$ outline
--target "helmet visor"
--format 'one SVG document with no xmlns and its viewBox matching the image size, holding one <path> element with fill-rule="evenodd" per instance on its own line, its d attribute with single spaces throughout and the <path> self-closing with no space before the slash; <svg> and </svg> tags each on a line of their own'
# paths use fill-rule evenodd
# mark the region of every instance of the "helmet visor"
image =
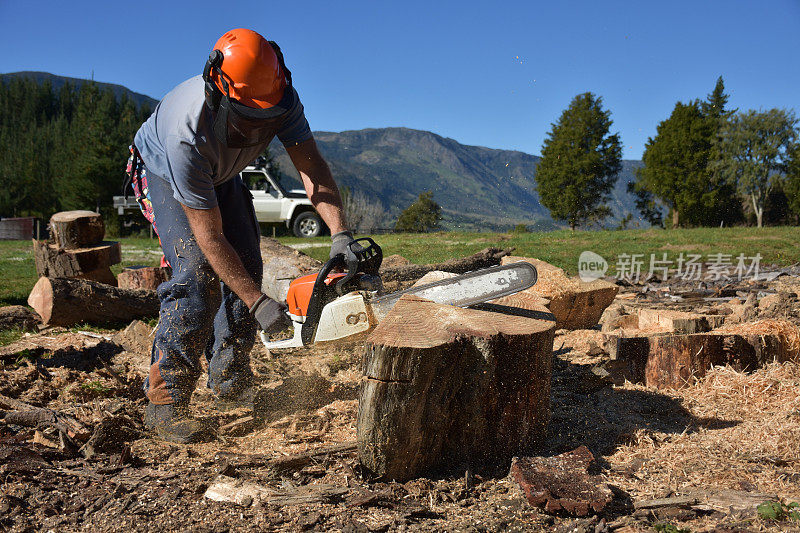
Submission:
<svg viewBox="0 0 800 533">
<path fill-rule="evenodd" d="M 226 95 L 222 96 L 214 123 L 215 134 L 222 143 L 231 148 L 240 148 L 249 147 L 265 143 L 273 137 L 280 128 L 288 114 L 297 104 L 298 99 L 295 91 L 291 86 L 287 86 L 281 101 L 277 105 L 264 109 L 259 109 L 246 106 L 231 98 Z"/>
</svg>

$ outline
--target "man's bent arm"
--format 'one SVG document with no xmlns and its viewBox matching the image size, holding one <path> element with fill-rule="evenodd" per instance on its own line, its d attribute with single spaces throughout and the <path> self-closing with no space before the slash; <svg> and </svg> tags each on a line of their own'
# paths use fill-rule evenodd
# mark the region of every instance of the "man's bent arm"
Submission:
<svg viewBox="0 0 800 533">
<path fill-rule="evenodd" d="M 261 295 L 261 290 L 246 270 L 240 258 L 223 233 L 221 213 L 218 207 L 206 210 L 187 207 L 182 205 L 188 219 L 191 228 L 201 250 L 221 280 L 250 308 Z"/>
<path fill-rule="evenodd" d="M 329 228 L 332 234 L 347 230 L 340 193 L 331 173 L 329 166 L 319 152 L 314 139 L 310 139 L 294 146 L 286 148 L 288 154 L 299 173 L 306 191 L 315 208 Z"/>
</svg>

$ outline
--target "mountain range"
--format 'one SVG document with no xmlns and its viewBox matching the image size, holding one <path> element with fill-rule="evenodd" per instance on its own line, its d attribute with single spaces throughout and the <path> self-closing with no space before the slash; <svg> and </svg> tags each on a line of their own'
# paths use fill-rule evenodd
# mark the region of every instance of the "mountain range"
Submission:
<svg viewBox="0 0 800 533">
<path fill-rule="evenodd" d="M 321 152 L 328 162 L 339 185 L 363 192 L 383 206 L 386 214 L 382 224 L 390 228 L 401 211 L 415 200 L 421 192 L 432 191 L 434 200 L 442 206 L 443 227 L 447 229 L 503 231 L 522 223 L 533 229 L 551 229 L 559 226 L 540 202 L 536 189 L 536 170 L 540 157 L 522 152 L 466 145 L 431 132 L 397 127 L 337 132 L 316 131 L 314 135 Z M 635 209 L 634 199 L 627 191 L 627 184 L 635 179 L 635 170 L 643 164 L 639 161 L 625 160 L 609 201 L 612 214 L 603 224 L 612 228 L 631 213 L 637 223 L 644 225 Z M 90 80 L 65 77 L 43 72 L 17 72 L 0 75 L 0 81 L 16 77 L 30 77 L 42 83 L 49 81 L 56 90 L 66 83 L 80 85 Z M 276 139 L 269 147 L 284 176 L 291 180 L 298 180 L 298 176 L 282 145 Z M 118 98 L 125 93 L 139 105 L 154 107 L 158 102 L 149 96 L 131 91 L 122 85 L 96 82 L 100 87 L 111 89 Z"/>
<path fill-rule="evenodd" d="M 57 92 L 64 84 L 69 83 L 75 87 L 79 87 L 85 83 L 93 80 L 60 76 L 45 72 L 31 71 L 22 71 L 18 72 L 0 74 L 0 82 L 4 82 L 15 78 L 30 78 L 42 84 L 48 81 Z M 147 95 L 135 92 L 121 85 L 94 81 L 97 86 L 102 89 L 110 89 L 118 99 L 125 93 L 139 107 L 146 105 L 152 109 L 159 101 Z"/>
<path fill-rule="evenodd" d="M 381 128 L 339 132 L 313 132 L 322 154 L 328 162 L 339 185 L 363 191 L 382 204 L 387 214 L 385 223 L 396 219 L 400 211 L 412 203 L 422 191 L 433 191 L 434 200 L 442 206 L 444 227 L 449 229 L 502 231 L 521 223 L 536 229 L 551 229 L 559 226 L 549 217 L 549 211 L 540 203 L 536 188 L 536 170 L 540 157 L 522 152 L 465 145 L 431 132 L 404 128 Z M 635 179 L 635 171 L 642 162 L 625 160 L 609 201 L 612 214 L 605 222 L 605 226 L 615 226 L 630 213 L 638 221 L 633 198 L 627 191 L 627 184 Z M 269 148 L 284 174 L 297 180 L 297 174 L 281 144 L 274 140 Z"/>
</svg>

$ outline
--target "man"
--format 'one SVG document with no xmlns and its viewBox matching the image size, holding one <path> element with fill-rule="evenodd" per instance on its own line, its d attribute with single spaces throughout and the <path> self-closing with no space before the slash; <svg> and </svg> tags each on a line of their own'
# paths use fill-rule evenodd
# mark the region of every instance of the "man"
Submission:
<svg viewBox="0 0 800 533">
<path fill-rule="evenodd" d="M 254 390 L 249 358 L 258 325 L 269 334 L 280 331 L 288 325 L 284 306 L 261 293 L 262 265 L 259 247 L 260 234 L 250 194 L 238 173 L 266 148 L 275 135 L 282 141 L 313 204 L 330 229 L 333 241 L 331 255 L 349 252 L 352 234 L 346 229 L 339 192 L 328 167 L 317 148 L 279 47 L 251 30 L 237 29 L 226 32 L 216 43 L 202 75 L 188 79 L 166 95 L 139 130 L 134 139 L 134 170 L 140 157 L 140 175 L 134 172 L 134 191 L 158 233 L 165 258 L 172 268 L 172 278 L 159 286 L 160 314 L 153 346 L 149 376 L 145 385 L 149 402 L 146 408 L 145 425 L 166 440 L 183 443 L 198 442 L 214 437 L 211 428 L 189 415 L 188 405 L 201 370 L 200 359 L 203 354 L 209 359 L 209 384 L 223 407 L 252 405 Z"/>
</svg>

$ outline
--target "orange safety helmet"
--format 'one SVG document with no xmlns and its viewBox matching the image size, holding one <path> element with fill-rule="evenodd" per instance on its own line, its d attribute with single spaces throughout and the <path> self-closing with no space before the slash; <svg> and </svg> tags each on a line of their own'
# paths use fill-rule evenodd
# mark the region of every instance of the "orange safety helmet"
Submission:
<svg viewBox="0 0 800 533">
<path fill-rule="evenodd" d="M 213 131 L 221 143 L 232 148 L 241 148 L 266 143 L 272 138 L 288 113 L 299 105 L 299 100 L 292 86 L 291 72 L 286 68 L 281 50 L 275 42 L 269 41 L 254 31 L 245 29 L 235 29 L 227 32 L 218 40 L 207 61 L 203 73 L 207 106 L 213 113 Z"/>
<path fill-rule="evenodd" d="M 252 30 L 239 28 L 228 31 L 216 42 L 214 49 L 222 52 L 222 72 L 230 88 L 230 97 L 249 107 L 264 109 L 277 105 L 282 97 L 287 84 L 281 62 L 269 41 Z M 213 69 L 210 77 L 221 91 L 226 90 L 221 82 L 219 69 Z"/>
</svg>

